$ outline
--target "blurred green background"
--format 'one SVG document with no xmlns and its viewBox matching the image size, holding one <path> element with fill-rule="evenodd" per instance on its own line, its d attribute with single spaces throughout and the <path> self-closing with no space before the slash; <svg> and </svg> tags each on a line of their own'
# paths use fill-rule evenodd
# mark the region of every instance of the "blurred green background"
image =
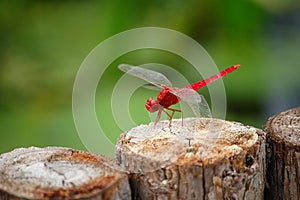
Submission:
<svg viewBox="0 0 300 200">
<path fill-rule="evenodd" d="M 72 89 L 76 74 L 83 60 L 92 49 L 102 41 L 119 32 L 134 28 L 148 26 L 163 27 L 182 32 L 199 42 L 207 51 L 220 69 L 239 63 L 242 67 L 232 75 L 224 78 L 228 104 L 227 119 L 237 121 L 260 128 L 266 121 L 268 117 L 286 109 L 299 106 L 300 92 L 299 86 L 300 62 L 300 2 L 296 0 L 279 1 L 254 0 L 236 1 L 232 0 L 224 1 L 201 1 L 157 0 L 146 2 L 136 1 L 93 1 L 89 0 L 63 1 L 39 1 L 35 0 L 17 1 L 1 0 L 0 5 L 0 115 L 0 153 L 9 151 L 17 147 L 59 145 L 85 150 L 77 134 L 72 115 Z M 110 132 L 114 141 L 121 131 L 115 124 L 110 109 L 110 101 L 103 97 L 110 96 L 115 83 L 123 74 L 116 69 L 116 61 L 106 71 L 99 83 L 105 86 L 101 91 L 97 91 L 97 114 L 102 121 L 105 131 Z M 140 89 L 130 108 L 134 120 L 138 123 L 146 123 L 144 104 L 149 95 L 153 98 L 156 94 Z M 126 62 L 154 61 L 142 53 L 137 52 L 120 59 Z M 177 65 L 185 64 L 183 60 L 163 52 L 159 57 L 164 61 L 170 60 Z M 191 77 L 191 82 L 199 81 L 199 77 Z M 151 55 L 159 54 L 157 51 Z"/>
</svg>

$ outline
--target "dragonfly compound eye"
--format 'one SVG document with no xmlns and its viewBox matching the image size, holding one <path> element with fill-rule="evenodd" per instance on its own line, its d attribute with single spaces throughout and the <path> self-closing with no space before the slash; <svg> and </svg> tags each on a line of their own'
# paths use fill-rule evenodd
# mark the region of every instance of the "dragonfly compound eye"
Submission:
<svg viewBox="0 0 300 200">
<path fill-rule="evenodd" d="M 151 98 L 149 98 L 146 103 L 145 105 L 146 109 L 150 112 L 156 112 L 161 107 L 157 100 L 155 100 Z"/>
</svg>

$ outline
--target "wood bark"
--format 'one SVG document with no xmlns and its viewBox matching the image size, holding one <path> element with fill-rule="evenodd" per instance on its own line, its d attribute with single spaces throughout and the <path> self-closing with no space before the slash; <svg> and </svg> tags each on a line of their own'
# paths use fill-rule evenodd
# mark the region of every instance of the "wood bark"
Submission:
<svg viewBox="0 0 300 200">
<path fill-rule="evenodd" d="M 267 133 L 267 150 L 268 154 L 267 159 L 267 178 L 266 197 L 269 199 L 281 199 L 300 200 L 300 107 L 277 114 L 269 119 L 264 127 Z"/>
<path fill-rule="evenodd" d="M 111 199 L 122 199 L 126 200 L 131 198 L 130 189 L 127 174 L 121 173 L 114 169 L 114 161 L 102 156 L 92 154 L 67 148 L 56 147 L 40 148 L 33 147 L 29 148 L 23 148 L 17 149 L 11 152 L 0 155 L 0 199 L 88 199 L 102 200 Z"/>
<path fill-rule="evenodd" d="M 132 191 L 133 199 L 228 199 L 263 199 L 264 191 L 265 159 L 265 133 L 261 130 L 238 123 L 215 119 L 205 119 L 189 118 L 184 120 L 184 126 L 181 125 L 181 120 L 174 120 L 171 127 L 168 127 L 168 121 L 159 122 L 155 127 L 153 124 L 147 125 L 142 125 L 122 134 L 119 138 L 116 149 L 116 162 L 120 167 L 132 173 L 130 179 Z"/>
</svg>

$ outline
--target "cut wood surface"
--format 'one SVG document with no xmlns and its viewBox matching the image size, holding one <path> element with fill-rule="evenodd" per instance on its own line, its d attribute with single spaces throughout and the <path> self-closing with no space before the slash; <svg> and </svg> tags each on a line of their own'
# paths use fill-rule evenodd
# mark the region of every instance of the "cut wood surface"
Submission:
<svg viewBox="0 0 300 200">
<path fill-rule="evenodd" d="M 115 165 L 113 161 L 105 157 L 67 148 L 55 147 L 40 148 L 32 147 L 30 148 L 23 148 L 17 149 L 11 152 L 0 155 L 0 199 L 122 199 L 126 200 L 131 198 L 130 190 L 127 175 L 119 172 L 114 169 Z"/>
<path fill-rule="evenodd" d="M 265 126 L 265 130 L 267 133 L 267 150 L 268 154 L 267 159 L 267 178 L 266 197 L 269 199 L 281 199 L 300 200 L 300 107 L 277 114 L 269 119 Z"/>
<path fill-rule="evenodd" d="M 261 130 L 238 123 L 215 119 L 205 119 L 189 118 L 184 120 L 184 126 L 181 125 L 181 120 L 174 120 L 170 129 L 168 126 L 168 121 L 159 122 L 155 127 L 152 122 L 150 125 L 142 125 L 132 129 L 124 133 L 119 137 L 116 149 L 116 163 L 122 168 L 132 173 L 130 181 L 132 186 L 133 199 L 249 199 L 263 199 L 265 167 L 265 133 Z"/>
</svg>

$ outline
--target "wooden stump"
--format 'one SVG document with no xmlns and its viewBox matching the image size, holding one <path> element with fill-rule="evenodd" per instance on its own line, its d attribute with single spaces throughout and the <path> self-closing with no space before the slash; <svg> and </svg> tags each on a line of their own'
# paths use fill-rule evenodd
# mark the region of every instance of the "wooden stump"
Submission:
<svg viewBox="0 0 300 200">
<path fill-rule="evenodd" d="M 203 119 L 189 118 L 184 121 L 184 126 L 181 126 L 181 120 L 173 120 L 171 128 L 168 128 L 168 121 L 160 122 L 155 126 L 153 124 L 147 125 L 142 125 L 122 134 L 118 140 L 116 154 L 116 164 L 132 173 L 130 182 L 132 187 L 133 199 L 235 199 L 263 199 L 265 166 L 265 133 L 261 130 L 238 123 L 215 119 Z"/>
<path fill-rule="evenodd" d="M 55 147 L 41 148 L 32 147 L 30 148 L 23 148 L 17 149 L 11 152 L 0 155 L 0 199 L 90 199 L 122 199 L 127 200 L 131 198 L 130 190 L 127 175 L 123 173 L 117 172 L 114 168 L 114 161 L 102 156 L 95 155 L 85 152 L 64 148 Z"/>
<path fill-rule="evenodd" d="M 300 107 L 299 107 L 281 113 L 269 119 L 264 127 L 267 133 L 267 181 L 268 185 L 266 188 L 266 197 L 269 199 L 281 199 L 300 200 Z"/>
</svg>

